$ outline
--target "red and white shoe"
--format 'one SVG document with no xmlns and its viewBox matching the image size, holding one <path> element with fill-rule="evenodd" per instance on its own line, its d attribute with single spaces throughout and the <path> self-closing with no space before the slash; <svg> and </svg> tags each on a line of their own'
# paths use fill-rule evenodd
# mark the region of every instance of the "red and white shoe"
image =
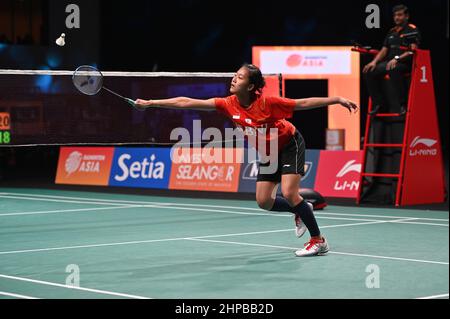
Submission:
<svg viewBox="0 0 450 319">
<path fill-rule="evenodd" d="M 307 230 L 307 228 L 305 224 L 303 222 L 301 218 L 297 215 L 294 216 L 295 222 L 295 227 L 296 225 L 295 232 L 296 236 L 299 238 L 300 238 L 304 235 Z M 307 202 L 308 205 L 311 209 L 313 212 L 313 204 Z"/>
<path fill-rule="evenodd" d="M 311 239 L 308 243 L 306 243 L 304 248 L 296 251 L 295 254 L 298 258 L 299 257 L 318 256 L 323 255 L 329 252 L 329 246 L 327 240 L 323 237 L 322 236 L 322 240 Z"/>
</svg>

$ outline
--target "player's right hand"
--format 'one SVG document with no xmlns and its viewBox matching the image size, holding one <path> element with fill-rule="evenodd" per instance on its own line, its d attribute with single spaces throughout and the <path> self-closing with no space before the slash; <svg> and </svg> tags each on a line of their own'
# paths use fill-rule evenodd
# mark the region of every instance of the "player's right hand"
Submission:
<svg viewBox="0 0 450 319">
<path fill-rule="evenodd" d="M 151 106 L 151 101 L 148 100 L 138 99 L 134 102 L 137 108 L 139 108 L 144 109 L 150 106 Z"/>
<path fill-rule="evenodd" d="M 364 67 L 363 72 L 364 73 L 372 72 L 375 68 L 376 66 L 376 62 L 373 61 L 371 62 Z"/>
</svg>

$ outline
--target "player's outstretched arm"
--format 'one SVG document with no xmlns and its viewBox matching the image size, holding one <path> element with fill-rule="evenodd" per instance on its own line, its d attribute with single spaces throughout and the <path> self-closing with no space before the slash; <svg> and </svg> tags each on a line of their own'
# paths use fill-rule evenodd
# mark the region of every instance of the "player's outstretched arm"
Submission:
<svg viewBox="0 0 450 319">
<path fill-rule="evenodd" d="M 178 97 L 176 98 L 167 99 L 159 100 L 145 100 L 139 99 L 135 101 L 136 106 L 141 109 L 154 108 L 177 109 L 191 109 L 208 111 L 215 110 L 216 108 L 214 99 L 203 100 L 197 99 L 193 99 L 185 97 Z"/>
<path fill-rule="evenodd" d="M 340 97 L 329 97 L 327 98 L 312 98 L 300 99 L 296 100 L 296 110 L 302 110 L 313 109 L 338 104 L 346 108 L 351 112 L 358 112 L 358 106 L 353 102 L 347 99 Z"/>
</svg>

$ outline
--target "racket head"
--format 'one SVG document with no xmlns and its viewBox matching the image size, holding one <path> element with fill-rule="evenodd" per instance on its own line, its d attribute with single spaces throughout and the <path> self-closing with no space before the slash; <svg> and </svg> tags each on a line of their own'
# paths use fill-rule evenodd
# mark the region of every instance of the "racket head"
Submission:
<svg viewBox="0 0 450 319">
<path fill-rule="evenodd" d="M 103 86 L 103 74 L 99 70 L 92 66 L 84 65 L 77 68 L 74 73 L 72 77 L 72 81 L 77 90 L 86 95 L 92 96 L 98 94 L 101 90 Z"/>
</svg>

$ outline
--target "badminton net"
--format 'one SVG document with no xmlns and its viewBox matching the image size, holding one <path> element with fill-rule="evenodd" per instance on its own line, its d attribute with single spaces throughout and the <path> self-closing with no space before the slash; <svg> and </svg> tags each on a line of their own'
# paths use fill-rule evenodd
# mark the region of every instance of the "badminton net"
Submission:
<svg viewBox="0 0 450 319">
<path fill-rule="evenodd" d="M 171 132 L 176 128 L 186 128 L 192 135 L 194 120 L 200 120 L 202 128 L 215 127 L 222 131 L 233 126 L 227 118 L 215 112 L 207 112 L 191 110 L 148 109 L 144 112 L 137 111 L 119 99 L 103 92 L 93 96 L 88 96 L 78 93 L 72 82 L 73 71 L 52 71 L 0 70 L 0 114 L 9 114 L 10 120 L 7 142 L 0 143 L 0 147 L 45 146 L 60 145 L 148 145 L 152 146 L 165 145 L 170 146 L 177 142 L 170 139 Z M 103 72 L 105 84 L 112 89 L 134 98 L 161 99 L 183 96 L 202 99 L 228 96 L 232 73 L 147 73 L 125 72 Z M 281 78 L 277 75 L 268 75 L 272 83 L 281 87 Z"/>
</svg>

